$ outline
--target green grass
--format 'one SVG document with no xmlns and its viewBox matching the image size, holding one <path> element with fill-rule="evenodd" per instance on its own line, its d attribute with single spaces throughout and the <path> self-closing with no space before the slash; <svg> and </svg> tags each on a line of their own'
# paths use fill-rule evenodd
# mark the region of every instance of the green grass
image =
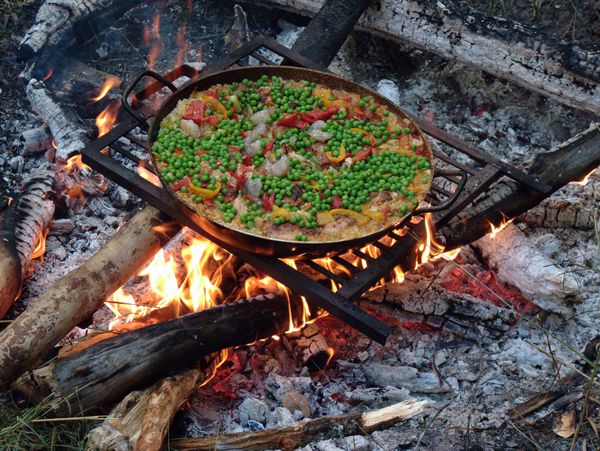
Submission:
<svg viewBox="0 0 600 451">
<path fill-rule="evenodd" d="M 47 451 L 62 450 L 84 450 L 86 445 L 86 435 L 94 425 L 94 421 L 99 417 L 85 417 L 56 420 L 46 416 L 50 410 L 47 402 L 42 402 L 36 406 L 23 410 L 15 406 L 8 398 L 0 399 L 0 449 L 4 451 L 25 451 L 42 450 Z"/>
</svg>

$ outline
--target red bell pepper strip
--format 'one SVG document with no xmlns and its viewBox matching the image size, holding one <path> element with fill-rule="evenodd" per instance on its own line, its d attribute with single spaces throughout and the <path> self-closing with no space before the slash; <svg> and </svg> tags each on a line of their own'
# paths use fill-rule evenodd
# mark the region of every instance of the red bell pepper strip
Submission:
<svg viewBox="0 0 600 451">
<path fill-rule="evenodd" d="M 238 187 L 243 187 L 245 184 L 246 180 L 246 176 L 245 172 L 243 172 L 240 174 L 236 172 L 230 171 L 228 172 L 234 177 L 238 184 Z"/>
<path fill-rule="evenodd" d="M 268 193 L 264 193 L 262 197 L 262 204 L 263 208 L 267 211 L 271 211 L 273 208 L 275 200 L 275 195 L 274 193 L 270 195 Z"/>
<path fill-rule="evenodd" d="M 338 195 L 334 195 L 336 196 L 331 196 L 332 202 L 331 206 L 335 209 L 337 208 L 341 208 L 342 206 L 342 200 L 340 196 Z"/>
<path fill-rule="evenodd" d="M 243 165 L 248 166 L 252 165 L 252 157 L 249 155 L 245 155 L 243 158 Z"/>
<path fill-rule="evenodd" d="M 287 127 L 304 128 L 309 124 L 307 122 L 302 120 L 302 113 L 293 113 L 288 115 L 287 115 L 276 124 Z"/>
<path fill-rule="evenodd" d="M 357 153 L 354 157 L 354 161 L 361 161 L 365 159 L 372 154 L 372 149 L 365 149 L 367 150 L 362 150 Z"/>
<path fill-rule="evenodd" d="M 219 100 L 217 93 L 214 91 L 209 91 L 205 94 L 218 100 Z"/>
<path fill-rule="evenodd" d="M 324 120 L 329 118 L 338 112 L 340 108 L 338 105 L 332 105 L 324 111 L 320 110 L 316 110 L 305 113 L 301 115 L 302 120 L 311 124 L 318 120 Z"/>
<path fill-rule="evenodd" d="M 198 100 L 192 100 L 188 105 L 183 117 L 183 119 L 187 120 L 191 120 L 199 125 L 204 122 L 206 122 L 213 126 L 217 126 L 220 120 L 215 116 L 211 116 L 205 117 L 206 105 L 202 101 Z"/>
<path fill-rule="evenodd" d="M 185 186 L 185 187 L 189 186 L 189 181 L 187 177 L 185 177 L 171 184 L 171 188 L 175 191 L 179 191 L 181 188 Z"/>
<path fill-rule="evenodd" d="M 263 154 L 264 155 L 272 151 L 274 147 L 274 142 L 272 141 L 268 141 L 270 142 L 267 142 L 264 149 Z"/>
</svg>

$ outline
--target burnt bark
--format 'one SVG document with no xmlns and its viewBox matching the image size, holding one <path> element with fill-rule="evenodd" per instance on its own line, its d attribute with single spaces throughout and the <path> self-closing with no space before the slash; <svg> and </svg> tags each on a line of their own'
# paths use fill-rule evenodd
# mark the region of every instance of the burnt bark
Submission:
<svg viewBox="0 0 600 451">
<path fill-rule="evenodd" d="M 77 353 L 70 353 L 34 371 L 32 376 L 38 388 L 29 392 L 36 397 L 44 397 L 52 393 L 56 398 L 56 411 L 58 415 L 76 412 L 85 412 L 102 405 L 108 405 L 120 399 L 132 390 L 143 388 L 163 378 L 194 367 L 203 356 L 231 347 L 246 344 L 284 332 L 289 326 L 289 307 L 285 298 L 261 296 L 256 298 L 223 305 L 115 336 L 94 344 Z"/>
<path fill-rule="evenodd" d="M 325 68 L 329 65 L 344 43 L 357 21 L 368 5 L 371 0 L 327 0 L 316 15 L 299 36 L 292 49 Z"/>
<path fill-rule="evenodd" d="M 454 0 L 437 1 L 397 0 L 382 0 L 372 4 L 357 23 L 357 28 L 395 41 L 404 42 L 416 47 L 476 68 L 506 79 L 572 107 L 600 114 L 600 52 L 582 49 L 574 43 L 543 35 L 536 30 L 523 24 L 486 16 Z M 303 15 L 314 16 L 325 2 L 308 0 L 261 0 L 261 4 L 278 7 Z M 315 34 L 314 43 L 320 37 Z"/>
<path fill-rule="evenodd" d="M 180 230 L 181 226 L 170 222 L 154 208 L 146 207 L 126 224 L 102 249 L 80 267 L 57 282 L 33 303 L 0 334 L 0 388 L 5 388 L 18 377 L 36 365 L 69 331 L 99 308 L 112 293 L 142 268 L 145 263 L 176 233 Z M 153 228 L 160 225 L 164 226 L 159 229 Z"/>
<path fill-rule="evenodd" d="M 519 216 L 538 204 L 551 195 L 538 192 L 511 181 L 506 181 L 500 188 L 484 194 L 471 206 L 464 210 L 449 224 L 438 231 L 445 240 L 447 250 L 455 249 L 469 243 L 476 241 L 490 232 L 490 223 L 499 224 L 505 219 Z M 539 180 L 552 186 L 553 193 L 572 181 L 581 179 L 592 170 L 600 165 L 600 129 L 598 124 L 593 124 L 590 128 L 557 147 L 554 151 L 537 155 L 529 172 L 536 175 Z"/>
</svg>

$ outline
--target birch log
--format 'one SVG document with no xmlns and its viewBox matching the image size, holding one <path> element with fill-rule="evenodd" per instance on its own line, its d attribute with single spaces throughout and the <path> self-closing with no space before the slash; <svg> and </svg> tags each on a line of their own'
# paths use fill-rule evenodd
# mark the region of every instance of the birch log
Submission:
<svg viewBox="0 0 600 451">
<path fill-rule="evenodd" d="M 33 173 L 23 188 L 17 199 L 14 200 L 4 213 L 0 221 L 3 225 L 0 235 L 2 239 L 0 246 L 0 291 L 0 319 L 4 316 L 17 297 L 21 289 L 22 282 L 29 274 L 31 267 L 30 263 L 37 245 L 53 219 L 55 207 L 52 197 L 54 187 L 55 177 L 53 172 L 44 170 Z"/>
<path fill-rule="evenodd" d="M 537 31 L 525 25 L 500 19 L 487 17 L 453 0 L 436 1 L 398 0 L 381 0 L 372 3 L 357 23 L 357 28 L 392 40 L 405 42 L 416 47 L 485 71 L 509 80 L 526 88 L 552 98 L 568 106 L 600 114 L 600 52 L 581 49 L 573 43 L 560 41 L 551 37 L 542 35 Z M 261 0 L 259 4 L 278 7 L 298 14 L 314 16 L 324 4 L 324 0 Z"/>
<path fill-rule="evenodd" d="M 73 112 L 62 107 L 55 100 L 45 86 L 43 82 L 36 79 L 32 79 L 27 86 L 26 91 L 28 99 L 34 110 L 48 126 L 56 142 L 57 147 L 56 154 L 56 158 L 60 161 L 64 162 L 71 156 L 76 153 L 80 153 L 87 143 L 88 139 L 84 130 L 80 125 L 77 116 Z"/>
<path fill-rule="evenodd" d="M 101 306 L 112 293 L 142 268 L 145 263 L 182 227 L 172 222 L 166 224 L 167 219 L 152 207 L 146 207 L 119 230 L 117 234 L 98 252 L 81 266 L 57 282 L 33 303 L 0 334 L 0 389 L 5 388 L 14 380 L 32 367 L 75 326 L 88 317 Z"/>
</svg>

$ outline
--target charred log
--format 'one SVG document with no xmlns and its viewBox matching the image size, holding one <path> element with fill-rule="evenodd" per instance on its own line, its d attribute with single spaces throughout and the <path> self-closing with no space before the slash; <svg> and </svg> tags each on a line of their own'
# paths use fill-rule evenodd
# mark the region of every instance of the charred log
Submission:
<svg viewBox="0 0 600 451">
<path fill-rule="evenodd" d="M 56 410 L 59 415 L 76 411 L 88 411 L 96 407 L 114 402 L 133 390 L 145 387 L 160 379 L 194 367 L 203 356 L 234 346 L 246 344 L 284 332 L 289 326 L 289 309 L 285 299 L 269 296 L 261 296 L 256 298 L 216 307 L 115 336 L 94 344 L 75 354 L 70 354 L 34 371 L 32 376 L 38 389 L 30 392 L 44 397 L 52 393 L 56 398 Z"/>
<path fill-rule="evenodd" d="M 180 450 L 233 450 L 256 451 L 267 449 L 281 449 L 285 451 L 296 449 L 305 445 L 316 439 L 319 434 L 330 430 L 335 427 L 343 426 L 345 435 L 360 434 L 368 434 L 379 429 L 392 426 L 402 420 L 411 418 L 420 413 L 427 405 L 428 401 L 407 400 L 384 408 L 363 413 L 353 413 L 342 415 L 321 417 L 284 428 L 253 432 L 249 432 L 185 439 L 172 440 L 169 444 Z"/>
<path fill-rule="evenodd" d="M 333 354 L 333 350 L 329 345 L 316 324 L 312 323 L 300 330 L 292 333 L 286 334 L 281 337 L 284 346 L 302 367 L 307 367 L 310 372 L 320 371 L 326 368 Z"/>
<path fill-rule="evenodd" d="M 81 266 L 56 283 L 33 303 L 14 321 L 0 333 L 0 387 L 6 387 L 24 372 L 30 369 L 74 327 L 98 309 L 112 293 L 142 268 L 145 263 L 181 228 L 178 224 L 171 223 L 154 208 L 146 207 L 126 224 L 101 250 Z"/>
<path fill-rule="evenodd" d="M 445 240 L 447 250 L 454 249 L 466 244 L 476 241 L 490 232 L 490 221 L 495 224 L 499 224 L 508 218 L 517 217 L 537 205 L 551 195 L 538 192 L 511 181 L 506 181 L 497 185 L 497 189 L 482 195 L 475 203 L 464 210 L 449 224 L 440 229 L 439 233 Z M 553 192 L 558 190 L 572 181 L 580 180 L 594 169 L 600 165 L 600 127 L 594 123 L 590 128 L 557 147 L 551 152 L 540 154 L 535 158 L 529 172 L 537 176 L 539 180 L 552 186 Z"/>
<path fill-rule="evenodd" d="M 357 21 L 368 5 L 371 0 L 326 0 L 317 14 L 311 21 L 295 42 L 292 49 L 325 68 L 329 65 L 344 43 Z"/>
<path fill-rule="evenodd" d="M 26 130 L 22 132 L 19 138 L 20 149 L 20 153 L 25 156 L 32 155 L 42 152 L 44 152 L 50 148 L 52 144 L 52 137 L 48 134 L 46 126 L 43 125 L 38 127 Z"/>
<path fill-rule="evenodd" d="M 356 24 L 359 29 L 397 41 L 405 42 L 416 47 L 477 68 L 514 82 L 528 89 L 550 97 L 569 106 L 599 114 L 600 106 L 596 99 L 600 96 L 600 52 L 581 49 L 572 42 L 565 42 L 549 36 L 540 36 L 539 32 L 526 25 L 486 16 L 454 0 L 447 0 L 443 2 L 407 0 L 385 0 L 372 4 Z M 262 0 L 261 3 L 279 7 L 304 15 L 314 15 L 327 2 L 304 0 Z M 313 38 L 315 43 L 318 38 L 316 32 Z"/>
<path fill-rule="evenodd" d="M 435 284 L 430 284 L 420 276 L 413 276 L 405 279 L 401 284 L 390 283 L 366 293 L 363 297 L 366 301 L 361 302 L 361 306 L 385 316 L 392 317 L 412 323 L 423 323 L 460 337 L 473 340 L 490 339 L 496 338 L 506 332 L 517 317 L 513 311 L 485 303 L 467 294 L 453 292 Z"/>
<path fill-rule="evenodd" d="M 0 264 L 3 268 L 3 279 L 0 283 L 0 319 L 5 314 L 20 292 L 22 282 L 29 274 L 31 267 L 30 263 L 39 242 L 44 239 L 43 235 L 47 230 L 54 215 L 55 206 L 51 197 L 54 191 L 55 178 L 53 173 L 49 171 L 42 171 L 35 174 L 28 180 L 19 196 L 11 202 L 4 213 L 2 235 Z"/>
<path fill-rule="evenodd" d="M 32 79 L 29 83 L 26 90 L 27 96 L 29 101 L 36 112 L 48 126 L 55 140 L 57 146 L 56 155 L 57 159 L 64 162 L 72 155 L 81 151 L 87 143 L 88 139 L 85 132 L 82 127 L 78 124 L 79 120 L 73 112 L 65 109 L 57 103 L 47 89 L 42 81 Z"/>
</svg>

